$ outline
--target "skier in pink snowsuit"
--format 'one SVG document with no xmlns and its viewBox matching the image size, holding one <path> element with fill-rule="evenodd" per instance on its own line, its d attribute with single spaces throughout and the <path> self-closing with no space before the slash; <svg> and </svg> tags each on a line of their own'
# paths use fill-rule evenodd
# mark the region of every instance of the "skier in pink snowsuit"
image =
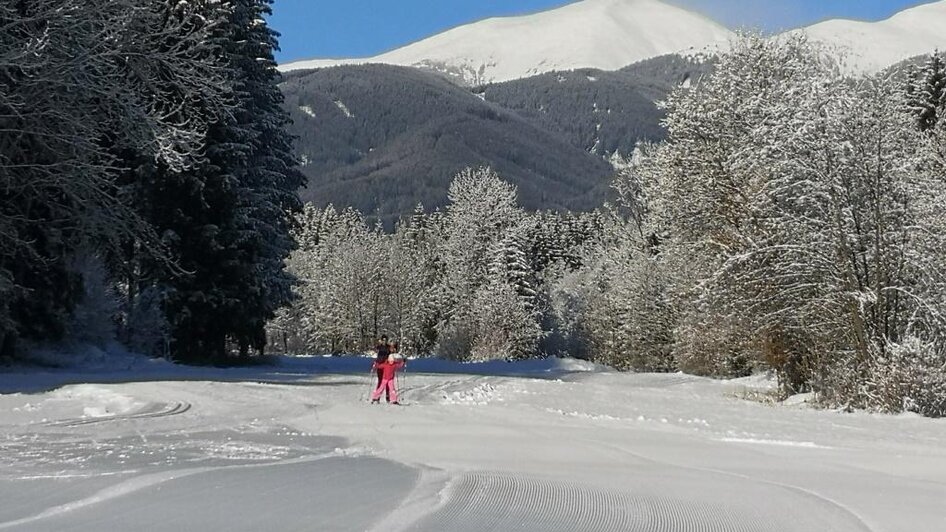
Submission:
<svg viewBox="0 0 946 532">
<path fill-rule="evenodd" d="M 397 371 L 405 365 L 404 361 L 395 359 L 395 355 L 389 355 L 386 362 L 375 362 L 372 367 L 381 373 L 381 381 L 378 386 L 372 394 L 371 399 L 371 403 L 378 403 L 383 392 L 387 389 L 390 395 L 392 404 L 399 404 L 395 382 L 395 376 Z"/>
</svg>

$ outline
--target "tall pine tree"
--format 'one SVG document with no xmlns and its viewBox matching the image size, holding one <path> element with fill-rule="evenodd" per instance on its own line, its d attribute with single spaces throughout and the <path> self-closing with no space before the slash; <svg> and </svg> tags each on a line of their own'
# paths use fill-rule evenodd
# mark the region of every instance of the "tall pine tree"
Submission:
<svg viewBox="0 0 946 532">
<path fill-rule="evenodd" d="M 231 85 L 231 110 L 221 115 L 208 110 L 209 120 L 213 122 L 204 140 L 205 156 L 181 172 L 159 167 L 142 175 L 138 193 L 147 218 L 162 236 L 176 263 L 175 271 L 155 268 L 154 278 L 159 286 L 165 287 L 165 310 L 171 330 L 171 353 L 177 359 L 185 361 L 212 361 L 226 357 L 232 344 L 246 355 L 251 347 L 261 352 L 265 344 L 265 322 L 291 300 L 293 279 L 285 270 L 284 260 L 295 245 L 289 231 L 293 214 L 302 208 L 296 191 L 304 182 L 291 151 L 292 138 L 284 130 L 289 119 L 283 108 L 273 53 L 277 46 L 277 34 L 267 27 L 264 17 L 270 13 L 270 0 L 237 0 L 229 2 L 201 2 L 182 9 L 202 9 L 207 20 L 215 21 L 213 40 L 218 52 L 218 64 Z"/>
<path fill-rule="evenodd" d="M 237 110 L 229 127 L 232 138 L 245 145 L 244 159 L 237 159 L 244 166 L 233 168 L 239 178 L 239 191 L 235 224 L 235 242 L 239 250 L 243 290 L 236 313 L 232 316 L 233 336 L 243 355 L 251 347 L 261 352 L 265 345 L 265 323 L 274 317 L 277 310 L 289 304 L 293 297 L 292 288 L 295 280 L 286 270 L 285 260 L 296 245 L 290 232 L 294 214 L 301 211 L 302 205 L 296 191 L 305 184 L 305 177 L 297 168 L 298 162 L 292 152 L 292 137 L 287 133 L 288 113 L 282 108 L 283 96 L 277 85 L 280 78 L 273 55 L 278 48 L 278 34 L 267 26 L 265 17 L 270 16 L 272 0 L 234 0 L 229 16 L 231 34 L 225 46 L 229 67 L 233 71 Z"/>
</svg>

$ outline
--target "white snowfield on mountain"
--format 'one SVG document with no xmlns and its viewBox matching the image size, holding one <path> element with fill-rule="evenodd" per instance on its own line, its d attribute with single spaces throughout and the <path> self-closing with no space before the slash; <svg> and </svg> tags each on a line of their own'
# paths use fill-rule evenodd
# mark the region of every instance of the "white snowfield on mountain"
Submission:
<svg viewBox="0 0 946 532">
<path fill-rule="evenodd" d="M 523 16 L 491 18 L 458 27 L 374 57 L 353 59 L 319 59 L 287 63 L 279 68 L 284 71 L 318 68 L 350 64 L 378 63 L 426 68 L 445 73 L 465 84 L 474 85 L 518 79 L 553 71 L 586 68 L 615 70 L 643 60 L 674 53 L 690 56 L 725 50 L 735 33 L 702 15 L 655 0 L 582 0 L 556 9 Z M 871 23 L 847 20 L 830 20 L 790 32 L 806 32 L 813 41 L 824 43 L 828 50 L 838 55 L 844 72 L 853 75 L 874 73 L 901 61 L 946 47 L 946 0 L 942 0 L 903 11 L 886 20 Z"/>
<path fill-rule="evenodd" d="M 282 65 L 284 71 L 350 64 L 377 63 L 430 68 L 448 73 L 470 84 L 506 81 L 552 71 L 591 67 L 606 70 L 614 70 L 645 59 L 729 42 L 733 33 L 721 25 L 701 15 L 654 0 L 584 0 L 552 10 L 523 16 L 492 18 L 458 27 L 398 49 L 371 58 L 303 61 Z"/>
<path fill-rule="evenodd" d="M 841 69 L 848 74 L 865 74 L 875 73 L 906 59 L 946 48 L 946 0 L 922 5 L 901 12 L 888 19 L 872 23 L 849 20 L 829 20 L 803 29 L 812 41 L 824 43 L 841 57 Z"/>
</svg>

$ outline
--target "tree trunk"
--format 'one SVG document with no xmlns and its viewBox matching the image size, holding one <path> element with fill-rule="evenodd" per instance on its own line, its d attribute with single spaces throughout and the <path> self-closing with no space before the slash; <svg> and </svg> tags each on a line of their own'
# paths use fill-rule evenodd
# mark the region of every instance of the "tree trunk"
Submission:
<svg viewBox="0 0 946 532">
<path fill-rule="evenodd" d="M 13 358 L 15 354 L 16 334 L 11 331 L 0 332 L 0 358 Z"/>
<path fill-rule="evenodd" d="M 851 294 L 860 293 L 860 286 L 855 270 L 856 260 L 848 244 L 844 234 L 844 228 L 841 213 L 841 204 L 835 197 L 835 217 L 838 259 L 842 266 L 845 284 L 845 292 Z M 855 334 L 855 350 L 857 354 L 858 362 L 861 367 L 870 361 L 870 352 L 865 323 L 860 312 L 858 301 L 846 296 L 849 300 L 848 305 L 852 327 Z"/>
</svg>

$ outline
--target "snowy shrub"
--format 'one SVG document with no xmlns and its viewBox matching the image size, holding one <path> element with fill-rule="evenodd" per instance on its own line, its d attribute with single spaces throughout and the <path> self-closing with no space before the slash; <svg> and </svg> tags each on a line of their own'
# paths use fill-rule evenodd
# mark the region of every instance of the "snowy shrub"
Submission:
<svg viewBox="0 0 946 532">
<path fill-rule="evenodd" d="M 680 370 L 690 374 L 718 377 L 743 377 L 752 373 L 752 352 L 744 329 L 736 322 L 727 317 L 703 310 L 694 310 L 682 316 L 674 347 L 674 354 Z"/>
<path fill-rule="evenodd" d="M 473 349 L 474 333 L 473 327 L 471 322 L 455 318 L 438 329 L 438 341 L 435 346 L 433 352 L 440 357 L 448 360 L 461 361 L 469 360 Z"/>
<path fill-rule="evenodd" d="M 796 394 L 809 391 L 813 371 L 817 363 L 811 355 L 811 340 L 807 338 L 800 338 L 783 330 L 771 329 L 764 332 L 758 339 L 758 353 L 755 361 L 774 370 L 778 384 L 778 390 L 783 398 Z"/>
<path fill-rule="evenodd" d="M 926 342 L 915 336 L 909 336 L 902 342 L 888 344 L 889 369 L 887 375 L 893 377 L 883 384 L 893 389 L 888 398 L 894 411 L 901 409 L 932 417 L 946 417 L 946 350 L 929 342 Z"/>
<path fill-rule="evenodd" d="M 511 284 L 499 281 L 487 284 L 481 287 L 474 296 L 473 307 L 475 330 L 470 352 L 470 358 L 480 361 L 498 359 L 510 360 L 528 358 L 536 353 L 538 342 L 542 335 L 536 314 L 529 309 L 527 303 Z"/>
<path fill-rule="evenodd" d="M 867 409 L 893 413 L 908 411 L 931 417 L 946 417 L 946 351 L 935 344 L 911 335 L 900 342 L 888 342 L 884 353 L 874 357 L 869 364 L 860 361 L 854 352 L 826 363 L 826 370 L 816 376 L 814 385 L 819 392 L 820 403 L 830 406 Z"/>
</svg>

